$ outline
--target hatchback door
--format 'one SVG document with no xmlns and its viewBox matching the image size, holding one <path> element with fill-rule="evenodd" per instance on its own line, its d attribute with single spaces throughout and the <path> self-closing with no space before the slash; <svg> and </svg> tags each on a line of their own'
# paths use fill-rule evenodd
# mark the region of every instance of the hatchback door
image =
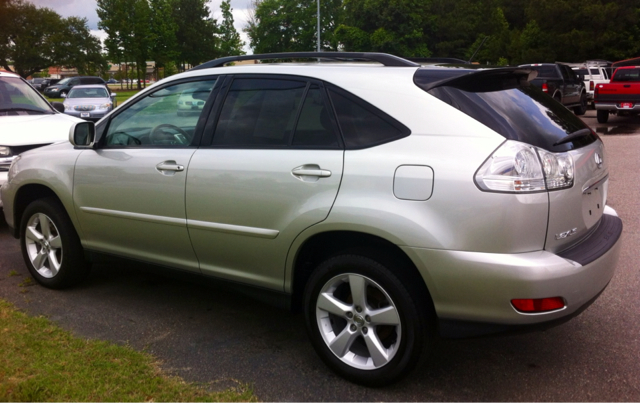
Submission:
<svg viewBox="0 0 640 403">
<path fill-rule="evenodd" d="M 199 141 L 198 134 L 202 129 L 198 124 L 202 109 L 188 115 L 178 115 L 177 101 L 183 92 L 197 92 L 197 97 L 207 100 L 216 79 L 205 79 L 171 85 L 145 96 L 107 122 L 108 126 L 97 150 L 85 150 L 77 160 L 74 178 L 74 197 L 76 212 L 82 228 L 84 246 L 89 249 L 198 272 L 198 264 L 187 232 L 185 208 L 185 188 L 187 167 Z"/>
<path fill-rule="evenodd" d="M 212 135 L 211 145 L 200 149 L 194 154 L 189 167 L 186 198 L 188 227 L 192 242 L 204 273 L 278 290 L 283 290 L 285 262 L 291 244 L 297 235 L 306 228 L 326 218 L 336 197 L 341 180 L 343 165 L 343 150 L 322 84 L 314 81 L 297 78 L 270 76 L 252 76 L 232 78 L 221 91 L 225 96 L 218 106 L 219 117 L 208 123 L 206 132 Z"/>
</svg>

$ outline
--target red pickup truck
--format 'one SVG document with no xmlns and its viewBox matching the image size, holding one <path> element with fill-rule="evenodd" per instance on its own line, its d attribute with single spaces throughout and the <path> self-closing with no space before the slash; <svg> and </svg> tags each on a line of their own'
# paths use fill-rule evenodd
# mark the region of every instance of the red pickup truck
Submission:
<svg viewBox="0 0 640 403">
<path fill-rule="evenodd" d="M 600 123 L 607 123 L 610 114 L 623 115 L 635 115 L 640 114 L 640 66 L 624 66 L 616 69 L 609 84 L 597 84 L 594 93 L 594 102 L 597 113 L 597 121 Z"/>
</svg>

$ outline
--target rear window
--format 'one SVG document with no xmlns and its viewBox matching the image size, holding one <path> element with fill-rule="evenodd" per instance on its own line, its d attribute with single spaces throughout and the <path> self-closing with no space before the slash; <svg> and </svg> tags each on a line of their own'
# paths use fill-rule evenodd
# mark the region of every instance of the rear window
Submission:
<svg viewBox="0 0 640 403">
<path fill-rule="evenodd" d="M 574 132 L 589 127 L 568 109 L 528 82 L 507 77 L 499 79 L 484 78 L 476 80 L 467 79 L 462 83 L 453 82 L 429 89 L 426 87 L 432 80 L 429 70 L 417 70 L 414 80 L 417 85 L 442 101 L 458 109 L 506 138 L 530 144 L 554 152 L 560 152 L 582 147 L 597 141 L 597 136 L 592 133 L 588 136 L 577 138 L 564 144 L 554 145 Z"/>
<path fill-rule="evenodd" d="M 555 66 L 526 66 L 527 68 L 538 71 L 538 78 L 560 78 L 558 71 Z"/>
<path fill-rule="evenodd" d="M 620 69 L 616 70 L 612 80 L 616 81 L 640 81 L 640 68 L 635 68 L 633 69 Z"/>
<path fill-rule="evenodd" d="M 586 81 L 590 79 L 589 75 L 589 71 L 586 69 L 575 69 L 574 71 L 578 74 L 580 74 L 584 76 Z M 592 73 L 590 74 L 594 74 L 592 69 Z"/>
</svg>

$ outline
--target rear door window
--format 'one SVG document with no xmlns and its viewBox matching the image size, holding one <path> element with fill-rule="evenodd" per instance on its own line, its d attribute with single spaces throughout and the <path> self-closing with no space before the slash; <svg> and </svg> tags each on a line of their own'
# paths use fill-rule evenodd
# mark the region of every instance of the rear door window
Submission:
<svg viewBox="0 0 640 403">
<path fill-rule="evenodd" d="M 218 120 L 213 138 L 213 146 L 240 148 L 342 148 L 339 140 L 323 88 L 317 83 L 301 80 L 282 78 L 253 77 L 249 78 L 238 77 L 234 79 L 226 95 Z"/>
</svg>

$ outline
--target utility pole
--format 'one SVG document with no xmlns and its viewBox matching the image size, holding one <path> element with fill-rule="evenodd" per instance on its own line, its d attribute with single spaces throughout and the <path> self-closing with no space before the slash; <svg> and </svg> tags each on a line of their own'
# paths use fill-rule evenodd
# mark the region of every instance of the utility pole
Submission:
<svg viewBox="0 0 640 403">
<path fill-rule="evenodd" d="M 321 52 L 321 45 L 320 20 L 320 0 L 317 0 L 317 52 Z"/>
</svg>

